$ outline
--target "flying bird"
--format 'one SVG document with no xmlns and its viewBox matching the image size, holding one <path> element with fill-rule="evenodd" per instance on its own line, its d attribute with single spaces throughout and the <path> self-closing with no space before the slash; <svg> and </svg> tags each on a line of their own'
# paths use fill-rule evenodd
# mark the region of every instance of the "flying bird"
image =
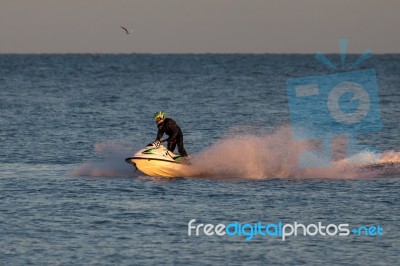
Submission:
<svg viewBox="0 0 400 266">
<path fill-rule="evenodd" d="M 125 30 L 126 34 L 131 34 L 134 30 L 133 29 L 129 29 L 123 26 L 119 26 L 124 30 Z"/>
</svg>

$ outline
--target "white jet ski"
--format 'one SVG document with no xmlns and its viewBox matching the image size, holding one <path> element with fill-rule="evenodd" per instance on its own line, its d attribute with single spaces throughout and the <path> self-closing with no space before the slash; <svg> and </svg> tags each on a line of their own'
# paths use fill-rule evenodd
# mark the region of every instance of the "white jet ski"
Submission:
<svg viewBox="0 0 400 266">
<path fill-rule="evenodd" d="M 179 155 L 173 153 L 168 150 L 162 145 L 157 147 L 152 142 L 144 148 L 140 150 L 135 154 L 131 157 L 126 158 L 125 161 L 135 166 L 139 170 L 143 173 L 150 176 L 161 177 L 182 177 L 190 175 L 190 167 L 187 162 L 186 158 Z"/>
</svg>

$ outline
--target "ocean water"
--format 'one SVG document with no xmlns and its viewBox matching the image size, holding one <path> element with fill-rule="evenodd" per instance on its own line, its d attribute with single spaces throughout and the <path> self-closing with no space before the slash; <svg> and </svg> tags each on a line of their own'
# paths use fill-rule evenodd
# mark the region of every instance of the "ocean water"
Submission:
<svg viewBox="0 0 400 266">
<path fill-rule="evenodd" d="M 152 55 L 140 54 L 118 55 L 89 54 L 69 55 L 0 55 L 0 264 L 5 265 L 46 265 L 105 264 L 128 265 L 191 264 L 208 265 L 279 264 L 398 265 L 400 245 L 400 168 L 356 169 L 338 162 L 331 168 L 311 172 L 297 167 L 296 146 L 291 139 L 286 81 L 290 78 L 329 74 L 334 72 L 314 59 L 313 55 Z M 186 150 L 207 170 L 201 177 L 169 179 L 146 177 L 123 160 L 155 138 L 156 130 L 151 114 L 164 109 L 183 129 Z M 366 162 L 400 162 L 400 75 L 400 55 L 376 55 L 361 65 L 358 69 L 376 69 L 382 126 L 381 131 L 360 136 L 360 142 L 376 147 L 381 153 L 366 151 L 356 155 Z M 193 229 L 188 236 L 188 223 L 195 218 L 193 225 L 206 224 L 286 224 L 348 224 L 350 230 L 361 226 L 383 228 L 383 235 L 370 236 L 353 234 L 347 236 L 297 235 L 289 236 L 283 241 L 281 237 L 256 235 L 248 240 L 246 235 L 207 236 L 201 230 L 198 237 Z M 340 55 L 328 55 L 334 62 L 340 64 Z M 353 63 L 358 57 L 351 54 L 347 59 Z M 248 226 L 243 234 L 251 232 Z"/>
</svg>

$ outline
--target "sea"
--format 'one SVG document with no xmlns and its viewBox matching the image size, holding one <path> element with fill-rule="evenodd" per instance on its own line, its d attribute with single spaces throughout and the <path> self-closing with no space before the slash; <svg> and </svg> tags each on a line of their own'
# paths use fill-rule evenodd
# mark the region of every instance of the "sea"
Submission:
<svg viewBox="0 0 400 266">
<path fill-rule="evenodd" d="M 400 54 L 377 54 L 356 66 L 351 66 L 361 55 L 348 55 L 343 65 L 339 54 L 326 55 L 337 68 L 327 66 L 316 60 L 314 54 L 1 54 L 0 62 L 0 265 L 309 265 L 400 265 L 400 168 L 396 165 L 400 160 Z M 298 164 L 299 145 L 293 138 L 288 80 L 343 74 L 350 71 L 371 69 L 376 72 L 376 84 L 372 86 L 378 92 L 381 129 L 361 132 L 356 138 L 359 143 L 375 148 L 343 157 L 330 165 L 307 169 Z M 168 178 L 146 176 L 124 160 L 155 139 L 157 130 L 152 115 L 158 111 L 163 111 L 177 122 L 183 131 L 185 147 L 192 160 L 206 170 L 195 176 Z M 363 167 L 370 163 L 380 167 Z M 356 163 L 350 162 L 355 156 L 359 159 Z"/>
</svg>

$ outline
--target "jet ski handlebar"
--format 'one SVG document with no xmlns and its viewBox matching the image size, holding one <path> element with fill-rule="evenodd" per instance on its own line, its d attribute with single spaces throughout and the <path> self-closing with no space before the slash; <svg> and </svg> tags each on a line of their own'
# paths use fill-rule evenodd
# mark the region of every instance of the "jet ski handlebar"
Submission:
<svg viewBox="0 0 400 266">
<path fill-rule="evenodd" d="M 168 140 L 166 139 L 162 139 L 164 140 L 157 141 L 157 140 L 150 143 L 145 146 L 152 146 L 159 147 L 161 144 L 162 143 Z"/>
</svg>

